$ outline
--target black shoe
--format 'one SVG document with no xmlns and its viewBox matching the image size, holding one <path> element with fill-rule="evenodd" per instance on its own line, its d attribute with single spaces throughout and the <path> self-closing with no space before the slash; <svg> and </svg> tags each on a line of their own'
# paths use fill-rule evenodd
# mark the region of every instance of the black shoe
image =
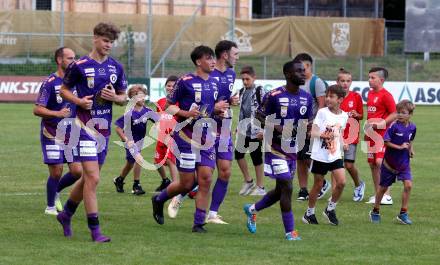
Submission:
<svg viewBox="0 0 440 265">
<path fill-rule="evenodd" d="M 326 208 L 323 213 L 323 214 L 331 225 L 338 225 L 338 220 L 336 216 L 335 210 L 327 211 L 327 208 Z"/>
<path fill-rule="evenodd" d="M 145 194 L 145 191 L 141 188 L 143 187 L 139 184 L 133 184 L 132 194 L 133 193 L 135 195 L 141 195 Z"/>
<path fill-rule="evenodd" d="M 152 200 L 153 212 L 153 216 L 156 222 L 161 225 L 164 224 L 164 218 L 163 211 L 164 203 L 162 202 L 157 201 L 156 199 L 158 196 L 159 195 L 155 195 L 150 199 Z"/>
<path fill-rule="evenodd" d="M 303 217 L 302 218 L 303 223 L 308 224 L 316 224 L 317 226 L 318 222 L 315 215 L 313 214 L 309 216 L 308 217 L 306 213 L 305 213 Z"/>
<path fill-rule="evenodd" d="M 119 193 L 124 193 L 124 187 L 123 189 L 124 184 L 124 180 L 121 176 L 115 178 L 114 177 L 113 182 L 116 188 L 116 191 Z"/>
<path fill-rule="evenodd" d="M 193 225 L 192 230 L 192 232 L 197 233 L 206 233 L 207 231 L 204 227 L 203 228 L 204 224 L 202 225 Z"/>
<path fill-rule="evenodd" d="M 303 201 L 308 200 L 309 194 L 307 190 L 307 188 L 301 188 L 299 192 L 298 193 L 297 201 Z"/>
<path fill-rule="evenodd" d="M 161 184 L 159 184 L 161 185 L 157 187 L 155 191 L 158 192 L 160 192 L 166 188 L 167 188 L 167 186 L 171 184 L 171 181 L 167 178 L 165 179 L 163 179 Z"/>
</svg>

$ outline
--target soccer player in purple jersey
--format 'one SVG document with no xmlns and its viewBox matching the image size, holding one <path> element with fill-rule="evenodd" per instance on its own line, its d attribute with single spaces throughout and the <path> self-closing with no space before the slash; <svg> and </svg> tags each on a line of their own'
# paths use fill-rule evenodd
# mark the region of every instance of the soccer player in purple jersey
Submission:
<svg viewBox="0 0 440 265">
<path fill-rule="evenodd" d="M 115 25 L 108 23 L 100 23 L 94 27 L 93 48 L 90 54 L 71 64 L 66 71 L 61 90 L 61 96 L 77 105 L 77 116 L 75 122 L 80 127 L 77 148 L 75 156 L 83 164 L 83 177 L 76 183 L 64 208 L 64 210 L 56 217 L 63 227 L 64 235 L 69 238 L 72 234 L 71 227 L 71 219 L 79 204 L 83 199 L 87 215 L 88 225 L 91 232 L 92 240 L 96 242 L 109 242 L 110 238 L 101 234 L 99 224 L 96 191 L 100 176 L 100 170 L 105 160 L 110 133 L 112 114 L 112 102 L 122 106 L 127 101 L 125 92 L 127 83 L 122 65 L 109 56 L 114 41 L 118 38 L 120 31 Z M 74 95 L 69 89 L 76 86 L 78 96 Z"/>
<path fill-rule="evenodd" d="M 283 71 L 286 81 L 286 85 L 275 89 L 265 95 L 262 105 L 258 109 L 256 116 L 261 121 L 264 126 L 264 143 L 265 147 L 264 168 L 265 175 L 270 177 L 276 180 L 276 187 L 267 193 L 261 200 L 254 204 L 248 204 L 244 205 L 244 211 L 247 216 L 247 225 L 249 232 L 256 233 L 256 213 L 271 206 L 279 201 L 285 232 L 285 237 L 288 241 L 301 239 L 294 227 L 294 218 L 291 206 L 292 196 L 292 183 L 296 162 L 296 138 L 299 133 L 306 133 L 300 128 L 306 128 L 301 123 L 307 124 L 313 115 L 312 98 L 310 94 L 298 87 L 305 83 L 305 72 L 303 64 L 298 60 L 294 60 L 284 64 Z"/>
<path fill-rule="evenodd" d="M 196 68 L 195 72 L 184 75 L 177 82 L 172 91 L 167 97 L 167 113 L 176 114 L 179 119 L 173 137 L 176 145 L 172 148 L 176 155 L 179 174 L 179 179 L 173 182 L 159 194 L 152 197 L 153 217 L 158 224 L 164 224 L 163 206 L 167 200 L 183 192 L 189 192 L 193 186 L 196 176 L 199 188 L 196 198 L 196 210 L 194 216 L 194 223 L 192 231 L 200 233 L 207 232 L 204 228 L 209 192 L 213 170 L 215 166 L 215 152 L 214 148 L 215 138 L 215 121 L 209 118 L 214 112 L 223 113 L 228 107 L 223 100 L 217 104 L 218 88 L 218 81 L 208 75 L 214 70 L 215 62 L 214 53 L 211 48 L 202 45 L 195 48 L 191 54 L 191 58 Z"/>
<path fill-rule="evenodd" d="M 213 116 L 217 123 L 217 133 L 215 147 L 218 176 L 212 191 L 212 198 L 209 213 L 206 222 L 217 224 L 227 224 L 217 213 L 221 204 L 226 196 L 231 170 L 233 155 L 233 148 L 231 131 L 232 121 L 232 114 L 229 108 L 225 114 L 224 112 L 224 117 Z M 233 69 L 236 62 L 239 59 L 237 43 L 227 40 L 222 40 L 215 47 L 216 62 L 215 69 L 211 72 L 210 76 L 216 79 L 219 83 L 218 99 L 230 105 L 238 105 L 239 98 L 238 95 L 232 95 L 236 74 Z"/>
<path fill-rule="evenodd" d="M 60 89 L 67 66 L 74 61 L 75 55 L 74 51 L 65 47 L 56 49 L 54 58 L 57 65 L 57 71 L 53 73 L 43 82 L 33 110 L 33 114 L 42 118 L 41 124 L 40 137 L 44 163 L 48 165 L 49 173 L 46 186 L 47 198 L 47 206 L 45 210 L 45 214 L 57 215 L 58 211 L 62 211 L 62 205 L 59 196 L 59 192 L 66 187 L 72 185 L 77 179 L 81 177 L 82 171 L 81 164 L 72 160 L 67 161 L 64 155 L 64 150 L 56 141 L 56 132 L 58 124 L 65 118 L 75 117 L 75 106 L 60 97 Z M 67 162 L 70 171 L 61 178 L 63 170 L 63 164 Z M 61 139 L 57 139 L 64 143 L 68 137 Z"/>
<path fill-rule="evenodd" d="M 141 165 L 136 158 L 136 156 L 140 155 L 143 145 L 143 140 L 146 134 L 147 128 L 147 121 L 151 120 L 154 122 L 158 120 L 158 115 L 151 109 L 145 106 L 145 98 L 147 94 L 147 90 L 141 85 L 133 85 L 128 91 L 128 96 L 131 100 L 135 100 L 135 106 L 115 121 L 116 131 L 122 142 L 124 142 L 126 146 L 126 162 L 119 176 L 113 180 L 117 192 L 123 193 L 124 191 L 123 187 L 125 178 L 133 168 L 133 174 L 134 180 L 132 190 L 133 195 L 143 195 L 145 192 L 140 184 Z"/>
<path fill-rule="evenodd" d="M 402 224 L 412 224 L 407 212 L 409 199 L 412 186 L 412 177 L 410 165 L 410 160 L 414 155 L 413 143 L 416 133 L 416 125 L 410 121 L 415 107 L 413 103 L 408 100 L 402 100 L 396 105 L 397 115 L 397 119 L 386 131 L 384 138 L 386 149 L 381 167 L 380 186 L 376 194 L 374 207 L 370 214 L 370 220 L 374 223 L 380 223 L 381 219 L 379 211 L 382 198 L 390 186 L 397 180 L 402 181 L 404 187 L 402 197 L 402 204 L 400 212 L 396 218 Z"/>
</svg>

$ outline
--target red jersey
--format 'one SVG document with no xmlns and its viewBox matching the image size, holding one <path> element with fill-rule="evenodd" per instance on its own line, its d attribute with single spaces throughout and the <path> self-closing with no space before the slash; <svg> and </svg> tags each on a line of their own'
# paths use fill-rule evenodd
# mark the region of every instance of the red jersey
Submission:
<svg viewBox="0 0 440 265">
<path fill-rule="evenodd" d="M 166 135 L 171 133 L 176 125 L 177 122 L 174 116 L 165 112 L 165 108 L 167 101 L 166 97 L 162 98 L 157 101 L 157 112 L 160 113 L 159 133 L 158 134 L 158 142 L 164 142 L 165 137 Z"/>
<path fill-rule="evenodd" d="M 367 120 L 374 118 L 386 119 L 392 113 L 396 112 L 396 105 L 393 96 L 384 88 L 380 89 L 382 90 L 377 91 L 370 89 L 368 94 L 367 107 Z M 386 129 L 376 129 L 375 131 L 382 136 L 385 134 Z"/>
<path fill-rule="evenodd" d="M 359 140 L 360 123 L 358 122 L 363 118 L 352 118 L 350 112 L 354 109 L 359 115 L 363 116 L 363 102 L 361 97 L 358 93 L 351 91 L 350 90 L 347 96 L 346 96 L 340 106 L 341 107 L 339 108 L 348 113 L 349 119 L 347 123 L 346 127 L 344 131 L 344 139 L 346 139 L 350 140 L 349 142 L 354 144 L 358 144 Z M 352 133 L 352 134 L 356 132 L 357 132 L 356 138 L 352 141 L 351 140 L 353 136 L 349 137 L 349 133 L 351 129 Z M 356 124 L 356 128 L 350 128 L 350 126 Z"/>
</svg>

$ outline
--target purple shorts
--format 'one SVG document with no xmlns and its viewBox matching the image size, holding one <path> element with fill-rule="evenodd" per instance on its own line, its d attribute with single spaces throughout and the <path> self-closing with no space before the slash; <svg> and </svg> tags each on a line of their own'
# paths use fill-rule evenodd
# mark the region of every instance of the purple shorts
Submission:
<svg viewBox="0 0 440 265">
<path fill-rule="evenodd" d="M 394 171 L 394 172 L 387 168 L 382 164 L 381 166 L 380 185 L 380 186 L 384 187 L 388 187 L 392 185 L 396 180 L 396 179 L 400 181 L 408 180 L 412 181 L 412 175 L 410 169 L 407 170 L 402 172 Z"/>
<path fill-rule="evenodd" d="M 275 179 L 293 179 L 296 167 L 296 160 L 287 160 L 280 157 L 270 152 L 265 152 L 264 157 L 264 170 L 265 176 L 268 176 Z"/>
<path fill-rule="evenodd" d="M 70 155 L 71 156 L 66 155 L 62 145 L 57 144 L 54 139 L 47 138 L 47 137 L 42 134 L 40 136 L 40 140 L 42 149 L 43 159 L 44 164 L 52 165 L 55 164 L 62 164 L 66 163 L 79 162 L 75 157 L 74 155 Z M 75 154 L 76 152 L 76 148 L 72 148 L 74 149 L 70 151 L 71 154 Z M 67 149 L 67 146 L 63 147 Z"/>
<path fill-rule="evenodd" d="M 215 145 L 216 159 L 226 160 L 231 161 L 233 160 L 233 150 L 234 150 L 232 142 L 232 137 L 230 134 L 228 138 L 224 137 L 217 136 L 215 141 Z"/>
<path fill-rule="evenodd" d="M 102 142 L 100 147 L 97 139 L 84 132 L 84 134 L 82 129 L 81 131 L 77 145 L 76 150 L 74 153 L 74 159 L 81 162 L 86 161 L 98 161 L 98 165 L 103 165 L 107 156 L 109 139 L 111 137 L 105 137 L 105 142 Z"/>
<path fill-rule="evenodd" d="M 214 169 L 216 162 L 216 155 L 215 151 L 214 146 L 210 147 L 206 150 L 197 149 L 192 145 L 180 137 L 179 133 L 175 133 L 173 137 L 176 145 L 173 147 L 174 153 L 176 157 L 176 165 L 179 171 L 184 172 L 195 172 L 198 166 L 207 166 Z"/>
<path fill-rule="evenodd" d="M 126 158 L 127 162 L 134 164 L 136 161 L 134 157 L 135 156 L 140 153 L 139 150 L 141 149 L 139 148 L 143 146 L 143 143 L 138 143 L 140 144 L 136 144 L 131 148 L 129 149 L 125 148 L 126 154 Z"/>
</svg>

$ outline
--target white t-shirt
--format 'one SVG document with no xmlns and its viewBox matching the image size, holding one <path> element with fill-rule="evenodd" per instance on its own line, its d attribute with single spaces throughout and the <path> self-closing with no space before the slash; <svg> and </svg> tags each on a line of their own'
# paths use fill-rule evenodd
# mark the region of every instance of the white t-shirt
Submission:
<svg viewBox="0 0 440 265">
<path fill-rule="evenodd" d="M 343 150 L 342 140 L 343 132 L 347 123 L 348 117 L 347 113 L 343 111 L 339 114 L 335 114 L 330 111 L 327 106 L 326 108 L 319 109 L 313 123 L 317 125 L 320 129 L 321 134 L 327 130 L 333 132 L 334 136 L 333 140 L 326 142 L 322 138 L 318 137 L 313 138 L 313 144 L 311 158 L 318 161 L 326 163 L 330 163 L 342 158 Z"/>
</svg>

